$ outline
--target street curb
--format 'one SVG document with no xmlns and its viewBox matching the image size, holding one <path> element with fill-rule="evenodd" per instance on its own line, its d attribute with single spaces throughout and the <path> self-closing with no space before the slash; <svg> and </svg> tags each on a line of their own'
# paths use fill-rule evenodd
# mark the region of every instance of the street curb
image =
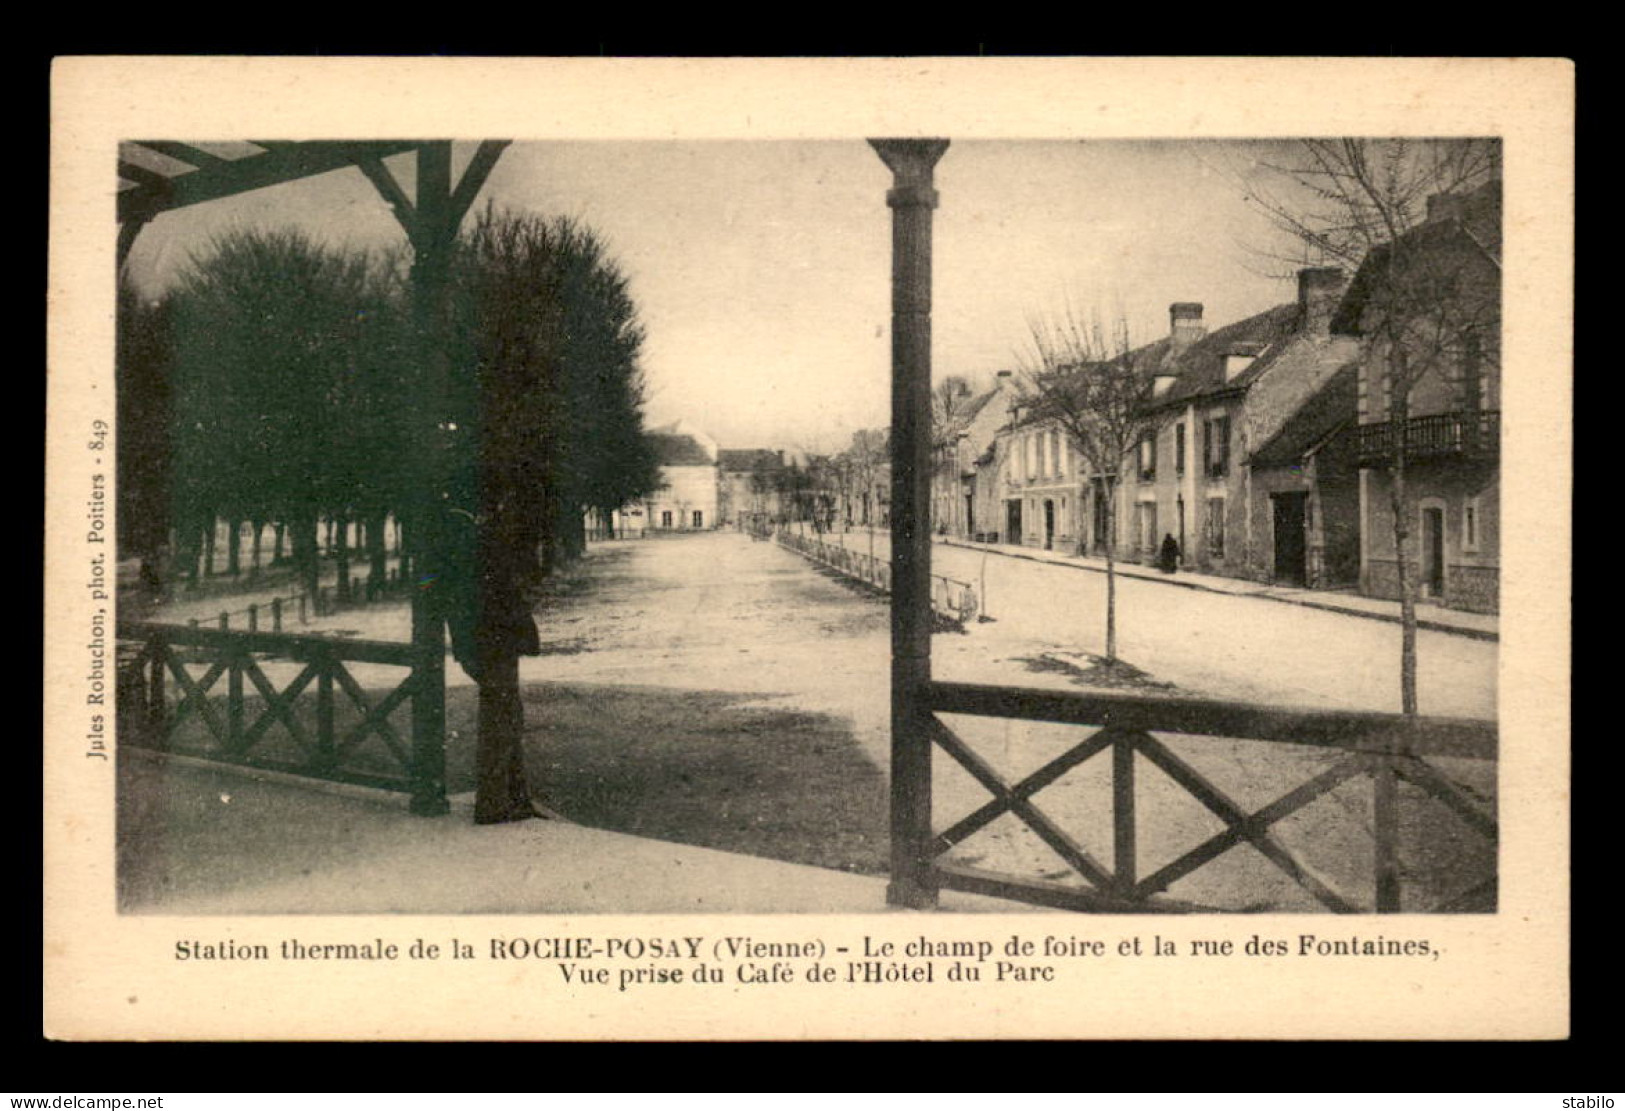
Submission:
<svg viewBox="0 0 1625 1111">
<path fill-rule="evenodd" d="M 1238 591 L 1219 590 L 1201 583 L 1178 579 L 1172 576 L 1154 578 L 1146 574 L 1125 573 L 1125 577 L 1227 596 L 1251 598 L 1314 609 L 1398 625 L 1402 623 L 1398 615 L 1375 612 L 1308 599 Z M 950 538 L 943 538 L 939 541 L 946 545 L 1053 566 L 1105 574 L 1105 569 L 1088 564 L 1064 562 L 1035 556 L 1022 551 L 968 543 Z M 1499 643 L 1499 633 L 1460 627 L 1425 619 L 1417 619 L 1417 628 L 1487 642 Z"/>
</svg>

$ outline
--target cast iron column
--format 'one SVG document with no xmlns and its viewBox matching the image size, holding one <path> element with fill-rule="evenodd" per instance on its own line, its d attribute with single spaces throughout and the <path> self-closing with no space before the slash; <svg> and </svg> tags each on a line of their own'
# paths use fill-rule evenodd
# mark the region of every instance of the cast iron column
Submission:
<svg viewBox="0 0 1625 1111">
<path fill-rule="evenodd" d="M 933 168 L 949 145 L 947 140 L 870 139 L 871 144 L 895 178 L 886 200 L 893 213 L 892 280 L 891 568 L 892 572 L 891 839 L 891 879 L 887 897 L 890 904 L 924 909 L 936 906 L 937 886 L 930 869 L 931 813 L 931 716 L 925 700 L 931 677 L 930 525 L 931 255 L 932 213 L 939 199 L 933 187 Z"/>
</svg>

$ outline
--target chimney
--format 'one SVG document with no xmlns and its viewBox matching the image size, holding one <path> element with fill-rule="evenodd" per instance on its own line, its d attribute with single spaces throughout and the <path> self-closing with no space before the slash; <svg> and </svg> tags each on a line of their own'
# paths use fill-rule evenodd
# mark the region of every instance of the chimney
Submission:
<svg viewBox="0 0 1625 1111">
<path fill-rule="evenodd" d="M 1206 331 L 1202 321 L 1203 307 L 1202 303 L 1180 302 L 1170 304 L 1171 345 L 1175 355 L 1203 337 Z"/>
<path fill-rule="evenodd" d="M 1462 195 L 1453 193 L 1436 193 L 1427 197 L 1427 208 L 1426 223 L 1430 224 L 1448 221 L 1462 221 L 1465 209 L 1465 199 Z"/>
<path fill-rule="evenodd" d="M 1303 334 L 1323 337 L 1329 334 L 1331 321 L 1335 314 L 1345 286 L 1344 272 L 1337 268 L 1305 268 L 1298 272 L 1299 327 Z"/>
</svg>

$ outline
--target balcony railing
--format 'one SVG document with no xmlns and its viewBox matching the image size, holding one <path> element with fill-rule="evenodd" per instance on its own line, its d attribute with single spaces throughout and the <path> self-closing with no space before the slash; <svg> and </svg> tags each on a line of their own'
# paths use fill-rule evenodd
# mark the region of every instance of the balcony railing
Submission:
<svg viewBox="0 0 1625 1111">
<path fill-rule="evenodd" d="M 1499 455 L 1500 415 L 1498 411 L 1459 411 L 1410 418 L 1405 424 L 1405 451 L 1409 459 L 1449 457 L 1492 459 Z M 1394 458 L 1396 421 L 1358 425 L 1357 431 L 1359 459 L 1362 465 L 1381 466 Z"/>
</svg>

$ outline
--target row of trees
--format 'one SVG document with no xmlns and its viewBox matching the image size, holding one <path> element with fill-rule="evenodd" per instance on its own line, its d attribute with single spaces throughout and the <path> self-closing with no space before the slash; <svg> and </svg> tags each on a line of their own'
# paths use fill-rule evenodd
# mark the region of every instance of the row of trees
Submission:
<svg viewBox="0 0 1625 1111">
<path fill-rule="evenodd" d="M 574 221 L 487 210 L 460 239 L 452 267 L 448 391 L 439 414 L 426 407 L 404 256 L 329 247 L 298 230 L 236 231 L 217 238 L 156 301 L 121 286 L 118 325 L 121 545 L 156 571 L 167 562 L 195 581 L 219 521 L 228 522 L 230 567 L 236 569 L 239 525 L 251 525 L 253 567 L 260 565 L 259 536 L 270 525 L 280 554 L 284 532 L 308 590 L 318 577 L 318 529 L 324 519 L 337 527 L 342 562 L 350 526 L 357 525 L 377 577 L 383 574 L 387 521 L 410 520 L 425 422 L 439 424 L 442 448 L 480 447 L 447 473 L 454 487 L 481 469 L 506 474 L 515 488 L 534 491 L 545 563 L 580 550 L 584 510 L 615 507 L 654 488 L 659 476 L 653 453 L 642 434 L 643 377 L 638 359 L 644 335 L 624 277 L 594 232 Z"/>
</svg>

